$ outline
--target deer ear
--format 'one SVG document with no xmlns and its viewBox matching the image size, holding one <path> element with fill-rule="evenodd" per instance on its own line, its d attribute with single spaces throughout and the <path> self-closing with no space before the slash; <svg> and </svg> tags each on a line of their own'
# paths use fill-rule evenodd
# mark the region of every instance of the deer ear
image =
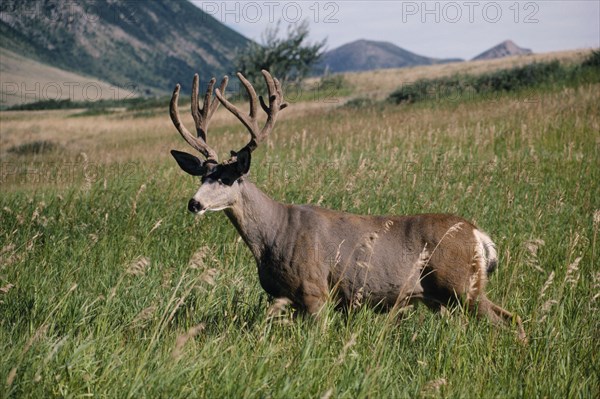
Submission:
<svg viewBox="0 0 600 399">
<path fill-rule="evenodd" d="M 251 163 L 251 155 L 250 151 L 246 150 L 242 150 L 236 154 L 237 158 L 237 162 L 236 163 L 238 172 L 243 175 L 248 173 Z"/>
<path fill-rule="evenodd" d="M 188 153 L 175 150 L 171 150 L 171 153 L 182 170 L 191 175 L 196 176 L 200 176 L 205 173 L 205 169 L 202 161 L 198 158 Z"/>
</svg>

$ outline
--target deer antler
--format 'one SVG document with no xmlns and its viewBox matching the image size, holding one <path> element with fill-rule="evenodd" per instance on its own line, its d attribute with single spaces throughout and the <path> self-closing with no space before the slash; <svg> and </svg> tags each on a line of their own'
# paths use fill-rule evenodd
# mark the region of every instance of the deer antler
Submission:
<svg viewBox="0 0 600 399">
<path fill-rule="evenodd" d="M 191 100 L 191 110 L 197 132 L 197 137 L 194 137 L 181 122 L 178 109 L 178 101 L 180 89 L 180 85 L 176 84 L 170 103 L 170 116 L 173 123 L 178 131 L 188 144 L 205 156 L 207 160 L 218 162 L 218 157 L 216 152 L 206 144 L 206 138 L 209 122 L 220 103 L 211 98 L 214 85 L 217 80 L 213 77 L 210 81 L 205 94 L 202 108 L 200 108 L 199 101 L 199 77 L 196 73 L 193 78 Z M 225 91 L 229 79 L 226 75 L 221 82 L 220 91 Z"/>
<path fill-rule="evenodd" d="M 250 109 L 248 115 L 243 114 L 240 110 L 227 100 L 220 89 L 215 90 L 216 96 L 220 102 L 243 123 L 250 133 L 251 139 L 240 151 L 246 150 L 252 152 L 269 134 L 273 128 L 279 111 L 287 107 L 287 103 L 283 102 L 283 96 L 281 84 L 277 79 L 273 78 L 267 70 L 261 70 L 268 87 L 269 97 L 269 107 L 265 103 L 262 96 L 258 97 L 252 85 L 239 71 L 237 75 L 247 92 L 250 99 Z M 258 122 L 256 116 L 259 101 L 262 108 L 267 115 L 267 120 L 262 129 L 259 129 Z"/>
</svg>

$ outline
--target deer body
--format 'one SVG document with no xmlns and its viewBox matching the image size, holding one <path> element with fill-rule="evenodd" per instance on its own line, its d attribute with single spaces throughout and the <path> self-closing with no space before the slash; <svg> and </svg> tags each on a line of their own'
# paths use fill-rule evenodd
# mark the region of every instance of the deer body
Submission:
<svg viewBox="0 0 600 399">
<path fill-rule="evenodd" d="M 451 303 L 462 303 L 467 309 L 498 324 L 516 321 L 520 339 L 526 340 L 520 319 L 492 302 L 484 295 L 487 277 L 497 264 L 495 245 L 488 236 L 466 220 L 453 215 L 431 214 L 408 216 L 362 216 L 306 205 L 285 205 L 271 199 L 247 179 L 252 152 L 267 136 L 273 128 L 278 112 L 286 107 L 279 82 L 263 70 L 269 93 L 269 106 L 260 96 L 260 103 L 252 86 L 242 75 L 238 74 L 250 97 L 250 112 L 245 116 L 222 95 L 228 82 L 226 76 L 215 94 L 219 101 L 212 100 L 214 77 L 209 83 L 202 109 L 198 102 L 198 75 L 194 76 L 192 88 L 192 113 L 197 129 L 196 138 L 181 124 L 177 106 L 180 85 L 175 88 L 171 102 L 171 119 L 182 137 L 207 159 L 202 161 L 193 155 L 173 150 L 172 154 L 182 169 L 190 174 L 201 177 L 202 184 L 187 206 L 190 211 L 201 214 L 207 211 L 224 211 L 248 246 L 256 260 L 260 282 L 265 291 L 275 298 L 287 298 L 300 310 L 316 315 L 331 295 L 339 306 L 351 307 L 365 302 L 383 309 L 404 306 L 418 299 L 435 311 Z M 250 132 L 251 140 L 239 152 L 233 152 L 229 160 L 219 163 L 215 151 L 206 144 L 206 135 L 209 121 L 220 102 L 235 115 Z M 267 114 L 267 120 L 263 128 L 259 130 L 256 115 L 259 104 Z"/>
<path fill-rule="evenodd" d="M 466 296 L 473 287 L 471 268 L 476 268 L 478 286 L 484 284 L 489 266 L 495 262 L 495 257 L 477 259 L 476 253 L 486 254 L 488 250 L 475 234 L 476 228 L 466 220 L 450 215 L 383 216 L 360 216 L 307 205 L 285 205 L 271 199 L 245 178 L 242 183 L 239 199 L 225 212 L 251 251 L 257 263 L 260 282 L 265 291 L 275 298 L 286 297 L 298 308 L 315 314 L 334 291 L 340 306 L 351 306 L 361 301 L 387 308 L 397 305 L 403 305 L 414 299 L 420 299 L 433 308 L 453 300 L 457 294 Z M 456 231 L 446 235 L 454 226 Z"/>
</svg>

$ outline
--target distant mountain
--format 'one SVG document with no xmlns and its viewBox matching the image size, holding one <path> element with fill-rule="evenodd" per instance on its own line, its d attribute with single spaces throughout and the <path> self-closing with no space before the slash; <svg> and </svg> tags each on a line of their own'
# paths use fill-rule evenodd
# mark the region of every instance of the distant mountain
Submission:
<svg viewBox="0 0 600 399">
<path fill-rule="evenodd" d="M 189 84 L 194 73 L 217 75 L 231 72 L 233 68 L 232 62 L 237 49 L 244 48 L 250 42 L 246 38 L 221 23 L 189 2 L 180 0 L 115 1 L 78 0 L 73 2 L 50 0 L 1 0 L 0 5 L 0 46 L 15 53 L 64 70 L 96 78 L 114 85 L 123 86 L 138 85 L 148 93 L 169 91 L 178 82 Z"/>
<path fill-rule="evenodd" d="M 506 40 L 480 54 L 472 59 L 475 60 L 484 60 L 500 58 L 509 56 L 533 54 L 532 50 L 519 47 L 514 42 L 510 40 Z"/>
<path fill-rule="evenodd" d="M 419 65 L 427 65 L 451 62 L 459 62 L 464 60 L 458 59 L 439 59 L 422 56 L 403 49 L 391 43 L 365 40 L 359 40 L 343 45 L 324 54 L 317 69 L 321 72 L 325 70 L 332 72 L 365 71 L 379 69 L 409 67 Z"/>
</svg>

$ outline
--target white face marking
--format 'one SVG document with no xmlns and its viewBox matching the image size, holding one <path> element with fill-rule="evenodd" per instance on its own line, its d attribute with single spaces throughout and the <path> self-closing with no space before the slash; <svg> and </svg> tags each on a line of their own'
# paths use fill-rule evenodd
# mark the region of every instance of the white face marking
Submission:
<svg viewBox="0 0 600 399">
<path fill-rule="evenodd" d="M 202 205 L 202 210 L 197 214 L 202 214 L 208 211 L 220 211 L 231 207 L 235 202 L 238 196 L 239 190 L 239 185 L 237 182 L 230 186 L 213 179 L 206 179 L 202 184 L 196 193 L 193 198 Z"/>
</svg>

